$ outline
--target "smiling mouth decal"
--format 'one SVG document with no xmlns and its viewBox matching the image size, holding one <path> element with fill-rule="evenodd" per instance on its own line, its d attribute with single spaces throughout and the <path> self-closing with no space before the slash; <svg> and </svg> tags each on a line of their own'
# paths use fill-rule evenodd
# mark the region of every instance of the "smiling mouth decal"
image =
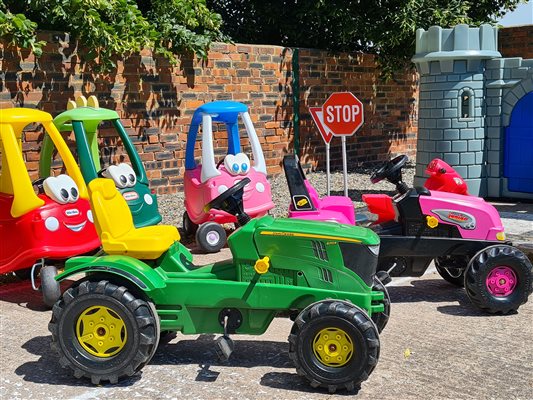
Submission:
<svg viewBox="0 0 533 400">
<path fill-rule="evenodd" d="M 87 221 L 85 221 L 81 223 L 76 225 L 70 225 L 65 223 L 64 225 L 69 229 L 75 232 L 78 232 L 82 230 L 86 224 Z"/>
</svg>

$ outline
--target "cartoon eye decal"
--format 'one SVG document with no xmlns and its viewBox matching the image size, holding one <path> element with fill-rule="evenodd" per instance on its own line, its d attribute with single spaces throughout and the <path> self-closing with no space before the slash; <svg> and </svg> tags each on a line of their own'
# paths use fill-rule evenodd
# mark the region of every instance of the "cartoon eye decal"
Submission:
<svg viewBox="0 0 533 400">
<path fill-rule="evenodd" d="M 73 179 L 69 175 L 62 174 L 56 177 L 49 177 L 45 179 L 43 183 L 43 187 L 45 194 L 53 200 L 61 204 L 73 203 L 77 201 L 79 197 L 79 190 Z"/>
<path fill-rule="evenodd" d="M 240 173 L 241 175 L 245 175 L 249 172 L 250 166 L 250 161 L 247 155 L 243 153 L 239 153 L 235 155 L 235 161 L 239 166 Z"/>
<path fill-rule="evenodd" d="M 225 157 L 224 161 L 224 165 L 226 170 L 232 175 L 238 175 L 240 171 L 240 168 L 238 163 L 237 162 L 235 155 L 229 154 Z"/>
<path fill-rule="evenodd" d="M 118 165 L 112 165 L 107 168 L 104 172 L 104 176 L 110 178 L 114 180 L 116 186 L 119 188 L 133 187 L 136 182 L 136 176 L 134 171 L 132 167 L 125 163 L 121 163 Z"/>
<path fill-rule="evenodd" d="M 243 153 L 239 153 L 235 155 L 229 154 L 225 157 L 224 162 L 225 167 L 228 172 L 233 175 L 243 175 L 247 174 L 250 168 L 250 161 L 248 157 Z"/>
</svg>

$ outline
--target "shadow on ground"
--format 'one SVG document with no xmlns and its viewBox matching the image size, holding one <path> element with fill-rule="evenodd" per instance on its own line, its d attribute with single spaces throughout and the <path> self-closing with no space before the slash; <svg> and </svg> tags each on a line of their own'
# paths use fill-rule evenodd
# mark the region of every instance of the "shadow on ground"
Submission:
<svg viewBox="0 0 533 400">
<path fill-rule="evenodd" d="M 444 303 L 455 303 L 448 305 L 438 306 L 437 311 L 449 315 L 471 317 L 489 317 L 493 315 L 482 311 L 471 303 L 464 289 L 453 285 L 441 279 L 432 279 L 418 280 L 414 277 L 409 286 L 387 286 L 393 307 L 395 303 L 416 303 L 421 302 Z"/>
</svg>

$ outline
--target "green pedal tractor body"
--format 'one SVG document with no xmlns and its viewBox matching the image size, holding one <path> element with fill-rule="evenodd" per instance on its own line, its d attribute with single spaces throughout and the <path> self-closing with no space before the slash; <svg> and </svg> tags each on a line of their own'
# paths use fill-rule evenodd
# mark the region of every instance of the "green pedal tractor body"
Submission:
<svg viewBox="0 0 533 400">
<path fill-rule="evenodd" d="M 380 238 L 369 229 L 345 225 L 264 217 L 250 221 L 242 209 L 242 190 L 247 182 L 246 177 L 208 205 L 235 214 L 241 226 L 227 241 L 234 259 L 201 266 L 193 265 L 191 253 L 181 244 L 175 228 L 163 226 L 134 228 L 126 203 L 109 180 L 97 178 L 88 185 L 97 229 L 107 254 L 99 257 L 76 257 L 67 262 L 65 271 L 56 278 L 60 280 L 84 273 L 84 277 L 67 290 L 55 306 L 49 328 L 53 337 L 52 347 L 59 352 L 61 365 L 72 369 L 76 377 L 88 377 L 95 383 L 107 380 L 113 383 L 140 370 L 155 353 L 161 331 L 177 331 L 187 334 L 213 333 L 222 335 L 217 342 L 217 351 L 222 358 L 228 358 L 233 348 L 230 333 L 262 335 L 276 316 L 288 316 L 295 321 L 289 336 L 289 353 L 299 373 L 307 377 L 313 387 L 322 386 L 331 390 L 356 388 L 366 379 L 377 363 L 379 352 L 379 333 L 387 322 L 390 304 L 386 290 L 375 277 Z M 117 216 L 128 220 L 116 227 Z"/>
</svg>

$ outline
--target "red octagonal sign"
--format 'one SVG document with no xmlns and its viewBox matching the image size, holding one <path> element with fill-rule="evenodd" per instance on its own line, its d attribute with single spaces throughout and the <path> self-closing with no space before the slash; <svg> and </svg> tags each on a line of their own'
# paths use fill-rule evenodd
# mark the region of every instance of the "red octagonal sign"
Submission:
<svg viewBox="0 0 533 400">
<path fill-rule="evenodd" d="M 339 92 L 331 94 L 322 107 L 324 124 L 328 127 L 335 136 L 351 136 L 360 128 L 363 123 L 363 103 L 350 92 Z"/>
</svg>

